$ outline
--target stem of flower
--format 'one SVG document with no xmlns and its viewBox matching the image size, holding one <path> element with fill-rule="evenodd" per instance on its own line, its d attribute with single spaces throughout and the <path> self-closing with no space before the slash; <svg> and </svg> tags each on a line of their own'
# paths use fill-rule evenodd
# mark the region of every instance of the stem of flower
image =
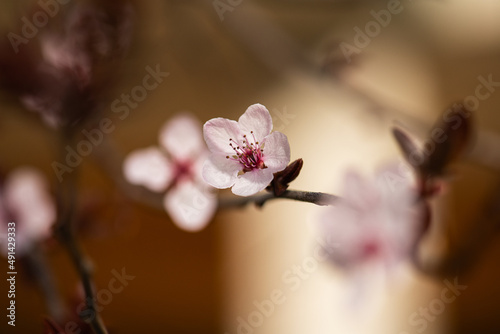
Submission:
<svg viewBox="0 0 500 334">
<path fill-rule="evenodd" d="M 95 289 L 92 280 L 92 265 L 90 260 L 83 252 L 75 236 L 76 206 L 77 181 L 76 176 L 77 172 L 75 169 L 71 174 L 67 175 L 65 179 L 60 183 L 58 197 L 58 223 L 56 227 L 57 234 L 62 244 L 66 249 L 80 278 L 85 294 L 85 302 L 88 308 L 95 316 L 89 321 L 82 318 L 83 321 L 87 321 L 95 334 L 108 334 L 103 322 L 96 308 L 95 299 Z M 64 146 L 72 143 L 72 137 L 69 133 L 62 137 L 61 151 L 63 159 L 60 161 L 64 161 Z"/>
<path fill-rule="evenodd" d="M 114 144 L 111 139 L 105 139 L 93 156 L 97 158 L 101 166 L 114 180 L 121 190 L 131 198 L 146 205 L 163 211 L 163 194 L 154 193 L 143 187 L 131 185 L 124 180 L 121 170 L 121 164 L 124 160 L 124 156 L 119 151 Z M 277 199 L 287 199 L 311 203 L 322 206 L 333 205 L 335 201 L 340 198 L 334 195 L 323 193 L 292 190 L 287 190 L 281 195 L 276 197 L 272 192 L 246 197 L 238 197 L 223 199 L 219 199 L 219 209 L 225 209 L 236 208 L 245 206 L 250 203 L 255 203 L 258 207 L 262 207 L 267 201 Z"/>
<path fill-rule="evenodd" d="M 48 311 L 50 315 L 56 322 L 60 322 L 64 320 L 65 312 L 62 300 L 58 290 L 57 290 L 53 275 L 47 262 L 44 253 L 39 245 L 37 243 L 27 252 L 26 259 L 30 268 L 33 272 L 39 286 L 44 296 Z"/>
<path fill-rule="evenodd" d="M 69 229 L 64 227 L 59 230 L 59 234 L 63 243 L 66 247 L 72 261 L 75 266 L 82 283 L 85 295 L 85 300 L 88 310 L 91 310 L 95 315 L 89 324 L 95 334 L 108 334 L 108 333 L 102 320 L 96 309 L 95 298 L 95 289 L 92 280 L 92 263 L 84 254 L 77 242 L 73 232 Z"/>
<path fill-rule="evenodd" d="M 276 196 L 272 193 L 257 195 L 246 197 L 242 197 L 227 199 L 221 199 L 219 202 L 219 208 L 222 209 L 237 208 L 245 206 L 248 204 L 252 203 L 261 208 L 268 200 L 283 199 L 287 199 L 304 202 L 315 204 L 321 206 L 331 206 L 340 198 L 334 195 L 318 192 L 312 192 L 293 190 L 286 190 L 282 195 Z"/>
</svg>

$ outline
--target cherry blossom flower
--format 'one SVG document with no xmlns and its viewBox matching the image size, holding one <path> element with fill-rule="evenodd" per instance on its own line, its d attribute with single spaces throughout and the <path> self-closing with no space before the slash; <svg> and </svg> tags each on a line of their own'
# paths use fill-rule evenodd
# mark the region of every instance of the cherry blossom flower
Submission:
<svg viewBox="0 0 500 334">
<path fill-rule="evenodd" d="M 130 6 L 121 1 L 108 1 L 101 2 L 99 7 L 92 5 L 75 5 L 63 16 L 62 29 L 57 29 L 49 26 L 35 39 L 31 40 L 9 37 L 9 42 L 0 43 L 0 84 L 2 88 L 16 96 L 26 109 L 38 113 L 46 124 L 53 128 L 69 126 L 86 119 L 105 107 L 103 103 L 104 94 L 116 78 L 117 68 L 115 60 L 123 56 L 128 48 L 132 29 L 132 10 Z"/>
<path fill-rule="evenodd" d="M 51 236 L 51 230 L 56 218 L 56 211 L 55 204 L 48 191 L 48 186 L 46 180 L 37 170 L 27 167 L 23 167 L 15 170 L 9 174 L 0 190 L 0 217 L 3 223 L 1 224 L 2 232 L 2 237 L 0 241 L 3 250 L 7 250 L 7 228 L 13 226 L 8 226 L 8 222 L 15 222 L 15 246 L 16 254 L 22 255 L 28 251 L 33 244 L 44 240 Z"/>
<path fill-rule="evenodd" d="M 412 187 L 408 178 L 399 178 L 396 183 L 390 178 L 394 175 L 392 167 L 384 170 L 377 175 L 376 182 L 366 180 L 353 171 L 348 172 L 344 180 L 344 191 L 341 198 L 331 207 L 324 210 L 320 220 L 320 230 L 323 238 L 337 247 L 328 250 L 329 258 L 332 262 L 346 269 L 358 269 L 366 264 L 381 264 L 390 269 L 410 255 L 421 235 L 422 223 L 420 208 L 416 203 L 417 193 Z"/>
<path fill-rule="evenodd" d="M 181 114 L 165 124 L 160 132 L 159 141 L 162 148 L 150 147 L 133 151 L 126 158 L 123 167 L 124 175 L 127 181 L 133 184 L 143 186 L 154 192 L 166 192 L 164 199 L 164 207 L 176 225 L 186 231 L 197 231 L 203 229 L 211 219 L 217 207 L 217 200 L 212 187 L 206 184 L 201 177 L 201 167 L 207 153 L 206 147 L 203 141 L 201 131 L 201 123 L 190 114 Z"/>
<path fill-rule="evenodd" d="M 222 118 L 216 118 L 204 123 L 204 137 L 211 154 L 203 166 L 203 177 L 207 183 L 216 188 L 222 189 L 231 187 L 234 194 L 241 196 L 249 196 L 263 190 L 273 179 L 273 174 L 285 169 L 290 160 L 290 149 L 287 137 L 279 132 L 271 132 L 273 126 L 271 116 L 268 110 L 261 104 L 254 104 L 247 109 L 237 122 Z"/>
</svg>

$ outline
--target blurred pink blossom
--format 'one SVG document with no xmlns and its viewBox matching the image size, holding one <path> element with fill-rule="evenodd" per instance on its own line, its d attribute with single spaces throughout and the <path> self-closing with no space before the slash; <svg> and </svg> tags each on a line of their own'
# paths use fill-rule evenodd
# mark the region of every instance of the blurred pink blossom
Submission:
<svg viewBox="0 0 500 334">
<path fill-rule="evenodd" d="M 212 187 L 206 184 L 201 177 L 201 166 L 206 157 L 207 151 L 202 138 L 201 125 L 193 116 L 186 114 L 181 114 L 166 123 L 160 131 L 159 140 L 161 147 L 151 147 L 133 151 L 126 157 L 123 167 L 123 171 L 127 181 L 136 185 L 141 185 L 155 192 L 167 191 L 164 200 L 164 206 L 175 224 L 183 230 L 196 231 L 203 229 L 211 219 L 217 208 L 217 200 Z"/>
<path fill-rule="evenodd" d="M 15 222 L 15 244 L 16 254 L 21 255 L 30 249 L 34 243 L 45 240 L 52 235 L 52 227 L 56 220 L 56 211 L 55 204 L 48 190 L 48 185 L 43 175 L 35 169 L 27 167 L 21 167 L 9 173 L 0 191 L 0 217 L 3 223 L 1 224 L 2 232 L 2 236 L 0 244 L 2 244 L 2 254 L 7 248 L 7 222 Z"/>
<path fill-rule="evenodd" d="M 396 183 L 393 182 L 394 169 L 388 168 L 379 172 L 376 177 L 376 181 L 368 181 L 354 171 L 349 171 L 344 178 L 344 189 L 341 198 L 331 207 L 325 209 L 319 220 L 321 236 L 336 248 L 327 249 L 330 261 L 346 269 L 359 269 L 367 264 L 377 264 L 382 265 L 386 268 L 391 268 L 411 255 L 422 233 L 423 224 L 421 206 L 417 204 L 417 193 L 408 178 L 398 178 Z"/>
<path fill-rule="evenodd" d="M 290 149 L 287 137 L 279 132 L 271 132 L 273 126 L 271 116 L 268 110 L 261 104 L 254 104 L 248 108 L 244 114 L 239 118 L 238 122 L 222 118 L 216 118 L 204 123 L 204 137 L 211 154 L 203 167 L 203 177 L 208 184 L 220 189 L 232 187 L 232 193 L 241 196 L 250 196 L 266 188 L 273 179 L 273 174 L 286 168 L 290 160 Z"/>
<path fill-rule="evenodd" d="M 132 32 L 132 9 L 130 5 L 120 1 L 105 0 L 98 6 L 87 4 L 74 5 L 66 14 L 60 28 L 47 27 L 37 38 L 14 47 L 8 42 L 0 43 L 0 84 L 2 88 L 16 96 L 27 109 L 39 113 L 44 121 L 51 127 L 70 126 L 87 118 L 102 108 L 103 94 L 116 78 L 117 68 L 115 60 L 123 56 L 128 48 Z"/>
</svg>

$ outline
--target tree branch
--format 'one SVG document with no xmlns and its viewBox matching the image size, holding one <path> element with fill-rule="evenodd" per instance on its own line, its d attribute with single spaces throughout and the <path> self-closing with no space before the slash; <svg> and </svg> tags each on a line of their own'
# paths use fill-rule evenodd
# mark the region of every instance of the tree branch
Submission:
<svg viewBox="0 0 500 334">
<path fill-rule="evenodd" d="M 240 197 L 228 199 L 219 199 L 219 209 L 226 209 L 243 207 L 253 202 L 257 207 L 262 207 L 267 201 L 279 199 L 287 199 L 304 202 L 315 204 L 321 206 L 327 206 L 334 205 L 334 202 L 340 198 L 336 196 L 329 194 L 317 192 L 312 192 L 292 190 L 287 190 L 280 196 L 276 196 L 272 193 L 263 194 L 246 197 Z"/>
<path fill-rule="evenodd" d="M 58 322 L 63 321 L 65 316 L 65 308 L 52 273 L 46 260 L 45 254 L 39 244 L 35 244 L 28 252 L 26 255 L 26 259 L 28 263 L 30 270 L 32 270 L 43 295 L 47 306 L 48 311 L 52 318 Z"/>
<path fill-rule="evenodd" d="M 74 170 L 71 174 L 67 175 L 65 179 L 60 183 L 58 195 L 58 222 L 56 226 L 56 233 L 62 244 L 66 249 L 80 278 L 85 294 L 85 302 L 89 310 L 93 311 L 94 316 L 91 320 L 81 319 L 88 323 L 95 334 L 109 334 L 96 308 L 95 297 L 95 288 L 92 279 L 92 265 L 91 261 L 82 250 L 76 238 L 75 233 L 77 190 L 77 177 L 76 179 L 77 170 Z M 67 134 L 61 139 L 61 153 L 64 158 L 64 146 L 72 143 L 72 136 Z"/>
</svg>

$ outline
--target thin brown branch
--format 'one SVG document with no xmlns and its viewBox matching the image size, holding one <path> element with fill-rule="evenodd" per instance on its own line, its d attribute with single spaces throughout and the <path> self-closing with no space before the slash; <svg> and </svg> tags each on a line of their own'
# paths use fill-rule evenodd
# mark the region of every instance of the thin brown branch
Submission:
<svg viewBox="0 0 500 334">
<path fill-rule="evenodd" d="M 64 304 L 62 300 L 52 273 L 46 259 L 45 254 L 42 250 L 39 244 L 35 244 L 26 255 L 26 259 L 30 269 L 33 273 L 44 297 L 49 314 L 57 322 L 64 320 L 65 314 Z"/>
<path fill-rule="evenodd" d="M 115 182 L 127 196 L 143 204 L 163 211 L 163 195 L 151 191 L 141 186 L 130 185 L 124 178 L 121 169 L 122 162 L 124 161 L 124 155 L 116 148 L 111 139 L 106 138 L 95 153 L 95 157 L 102 168 Z M 339 198 L 336 196 L 318 192 L 312 192 L 292 190 L 287 190 L 281 196 L 276 196 L 272 193 L 267 193 L 246 197 L 238 197 L 222 199 L 219 200 L 219 209 L 226 209 L 242 207 L 248 204 L 253 203 L 261 208 L 267 201 L 278 199 L 287 199 L 311 203 L 322 206 L 332 205 Z"/>
<path fill-rule="evenodd" d="M 107 334 L 108 332 L 97 310 L 95 302 L 95 288 L 92 280 L 92 266 L 91 261 L 82 250 L 75 236 L 76 209 L 77 195 L 77 172 L 75 169 L 71 174 L 67 175 L 59 185 L 58 199 L 58 222 L 56 226 L 56 234 L 63 245 L 66 249 L 82 283 L 85 295 L 85 302 L 87 307 L 95 315 L 91 320 L 81 319 L 88 322 L 95 334 Z M 64 154 L 64 146 L 71 143 L 71 136 L 67 135 L 62 138 L 61 152 Z"/>
<path fill-rule="evenodd" d="M 322 206 L 334 205 L 334 202 L 339 199 L 337 196 L 329 194 L 317 192 L 312 192 L 292 190 L 287 190 L 280 196 L 276 196 L 272 193 L 268 193 L 245 197 L 240 197 L 228 199 L 221 199 L 219 202 L 219 208 L 221 209 L 240 208 L 252 203 L 259 207 L 261 207 L 270 200 L 282 199 L 286 199 L 310 203 Z"/>
</svg>

